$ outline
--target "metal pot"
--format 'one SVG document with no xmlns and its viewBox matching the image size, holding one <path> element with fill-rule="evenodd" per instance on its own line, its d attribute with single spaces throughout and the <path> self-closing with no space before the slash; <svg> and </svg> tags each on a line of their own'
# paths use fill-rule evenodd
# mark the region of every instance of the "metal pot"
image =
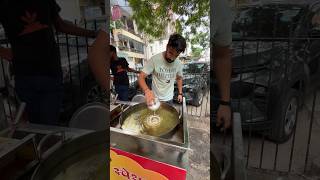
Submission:
<svg viewBox="0 0 320 180">
<path fill-rule="evenodd" d="M 77 110 L 73 115 L 69 123 L 69 127 L 73 128 L 84 129 L 99 131 L 105 130 L 108 128 L 108 124 L 106 118 L 107 117 L 115 118 L 109 113 L 110 108 L 115 108 L 113 107 L 109 107 L 105 104 L 97 102 L 92 102 L 94 103 L 89 103 L 84 105 Z"/>
<path fill-rule="evenodd" d="M 50 180 L 67 179 L 71 180 L 82 179 L 107 179 L 109 170 L 107 161 L 106 150 L 107 145 L 108 141 L 107 135 L 107 131 L 97 131 L 84 135 L 74 139 L 69 142 L 62 143 L 61 147 L 44 159 L 42 159 L 39 165 L 34 172 L 32 176 L 31 180 L 44 180 L 42 179 Z"/>
<path fill-rule="evenodd" d="M 137 119 L 135 119 L 135 120 L 137 124 L 142 126 L 143 132 L 141 133 L 145 134 L 152 135 L 150 136 L 164 137 L 170 134 L 177 126 L 182 120 L 182 111 L 178 112 L 174 107 L 166 103 L 161 103 L 160 107 L 157 111 L 157 112 L 161 112 L 163 113 L 159 114 L 156 115 L 160 117 L 155 124 L 149 123 L 153 120 L 151 119 L 150 119 L 153 113 L 152 111 L 148 109 L 147 105 L 144 103 L 141 103 L 131 106 L 123 112 L 120 118 L 120 122 L 122 129 L 126 130 L 127 129 L 123 128 L 123 124 L 129 119 L 132 114 L 147 113 L 151 115 L 149 116 L 137 115 Z M 168 115 L 166 114 L 169 113 L 172 118 L 165 118 L 164 114 Z"/>
</svg>

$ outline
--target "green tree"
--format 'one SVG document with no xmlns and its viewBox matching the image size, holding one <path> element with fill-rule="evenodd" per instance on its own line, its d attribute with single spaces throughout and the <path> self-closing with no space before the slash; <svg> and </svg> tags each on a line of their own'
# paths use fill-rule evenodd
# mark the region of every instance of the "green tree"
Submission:
<svg viewBox="0 0 320 180">
<path fill-rule="evenodd" d="M 171 12 L 178 16 L 174 23 L 176 32 L 183 34 L 186 38 L 192 45 L 195 50 L 194 44 L 195 45 L 201 46 L 202 51 L 209 46 L 209 14 L 210 0 L 129 0 L 130 5 L 133 10 L 133 19 L 135 20 L 139 30 L 150 36 L 152 38 L 161 38 L 165 34 L 165 30 L 168 24 L 173 22 L 170 16 Z"/>
<path fill-rule="evenodd" d="M 198 58 L 200 57 L 202 52 L 203 52 L 203 49 L 198 47 L 191 47 L 192 51 L 192 55 L 193 57 Z"/>
<path fill-rule="evenodd" d="M 200 57 L 202 53 L 208 46 L 208 44 L 210 40 L 209 38 L 210 38 L 207 32 L 200 32 L 196 34 L 192 37 L 191 41 L 191 45 L 192 55 L 195 57 Z"/>
<path fill-rule="evenodd" d="M 123 28 L 124 26 L 123 22 L 121 20 L 117 20 L 115 21 L 110 21 L 110 28 L 112 29 L 119 28 Z"/>
</svg>

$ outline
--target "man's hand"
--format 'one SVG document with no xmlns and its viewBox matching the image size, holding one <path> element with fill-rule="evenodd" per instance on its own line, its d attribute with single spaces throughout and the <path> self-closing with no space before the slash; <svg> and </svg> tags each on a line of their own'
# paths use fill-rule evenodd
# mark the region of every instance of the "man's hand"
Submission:
<svg viewBox="0 0 320 180">
<path fill-rule="evenodd" d="M 13 58 L 12 52 L 10 48 L 1 48 L 0 46 L 0 57 L 9 61 L 11 61 Z"/>
<path fill-rule="evenodd" d="M 148 89 L 145 91 L 145 96 L 147 105 L 151 106 L 152 104 L 153 106 L 154 99 L 155 97 L 152 91 Z"/>
<path fill-rule="evenodd" d="M 231 79 L 232 63 L 231 58 L 230 51 L 229 47 L 220 47 L 218 46 L 214 48 L 214 70 L 215 72 L 218 85 L 220 91 L 221 99 L 225 101 L 230 101 L 230 83 Z M 224 105 L 220 104 L 217 114 L 217 126 L 223 125 L 222 130 L 225 130 L 231 126 L 231 110 L 229 105 Z"/>
<path fill-rule="evenodd" d="M 229 128 L 230 128 L 231 124 L 231 111 L 230 106 L 222 105 L 220 105 L 217 112 L 217 125 L 216 123 L 217 127 L 218 127 L 222 125 L 224 126 L 221 129 L 221 131 L 223 131 Z"/>
<path fill-rule="evenodd" d="M 178 102 L 181 103 L 182 103 L 183 99 L 183 97 L 180 93 L 180 95 L 178 95 Z"/>
</svg>

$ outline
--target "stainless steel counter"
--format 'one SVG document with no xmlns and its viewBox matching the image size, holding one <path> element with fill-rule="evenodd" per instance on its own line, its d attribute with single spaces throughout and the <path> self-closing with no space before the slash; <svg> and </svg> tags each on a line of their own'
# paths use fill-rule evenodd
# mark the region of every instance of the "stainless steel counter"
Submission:
<svg viewBox="0 0 320 180">
<path fill-rule="evenodd" d="M 185 100 L 182 106 L 181 106 L 183 114 L 181 123 L 175 128 L 173 135 L 165 138 L 146 135 L 140 135 L 134 134 L 128 131 L 125 131 L 120 128 L 120 123 L 119 119 L 113 119 L 111 122 L 110 133 L 110 137 L 111 147 L 112 147 L 131 153 L 145 157 L 154 160 L 185 169 L 188 170 L 188 162 L 189 140 L 188 127 L 186 117 L 186 105 Z M 126 105 L 131 104 L 129 103 L 125 103 Z"/>
<path fill-rule="evenodd" d="M 86 130 L 69 128 L 65 127 L 53 126 L 30 124 L 20 124 L 12 133 L 12 129 L 8 128 L 0 131 L 0 169 L 1 175 L 4 179 L 9 178 L 18 178 L 23 176 L 34 169 L 39 163 L 43 159 L 44 159 L 61 147 L 63 143 L 62 140 L 67 141 L 80 137 L 94 131 Z"/>
</svg>

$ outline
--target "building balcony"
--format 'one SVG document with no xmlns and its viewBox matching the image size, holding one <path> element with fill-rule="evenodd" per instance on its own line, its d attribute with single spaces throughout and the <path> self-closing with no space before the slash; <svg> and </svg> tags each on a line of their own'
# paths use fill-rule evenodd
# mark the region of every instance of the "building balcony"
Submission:
<svg viewBox="0 0 320 180">
<path fill-rule="evenodd" d="M 136 49 L 129 49 L 128 47 L 124 46 L 118 46 L 119 51 L 120 51 L 125 54 L 126 54 L 130 57 L 136 58 L 140 58 L 144 59 L 145 57 L 145 56 L 144 52 Z"/>
<path fill-rule="evenodd" d="M 129 57 L 134 58 L 145 59 L 146 58 L 144 54 L 134 52 L 128 51 L 123 51 L 121 52 L 125 54 Z"/>
<path fill-rule="evenodd" d="M 114 36 L 118 36 L 120 34 L 126 36 L 127 36 L 127 37 L 142 43 L 144 44 L 144 42 L 142 38 L 136 34 L 135 33 L 134 35 L 133 30 L 128 31 L 130 30 L 127 30 L 122 28 L 120 29 L 115 29 L 113 30 L 113 34 Z M 133 31 L 131 33 L 130 31 L 131 31 Z"/>
</svg>

